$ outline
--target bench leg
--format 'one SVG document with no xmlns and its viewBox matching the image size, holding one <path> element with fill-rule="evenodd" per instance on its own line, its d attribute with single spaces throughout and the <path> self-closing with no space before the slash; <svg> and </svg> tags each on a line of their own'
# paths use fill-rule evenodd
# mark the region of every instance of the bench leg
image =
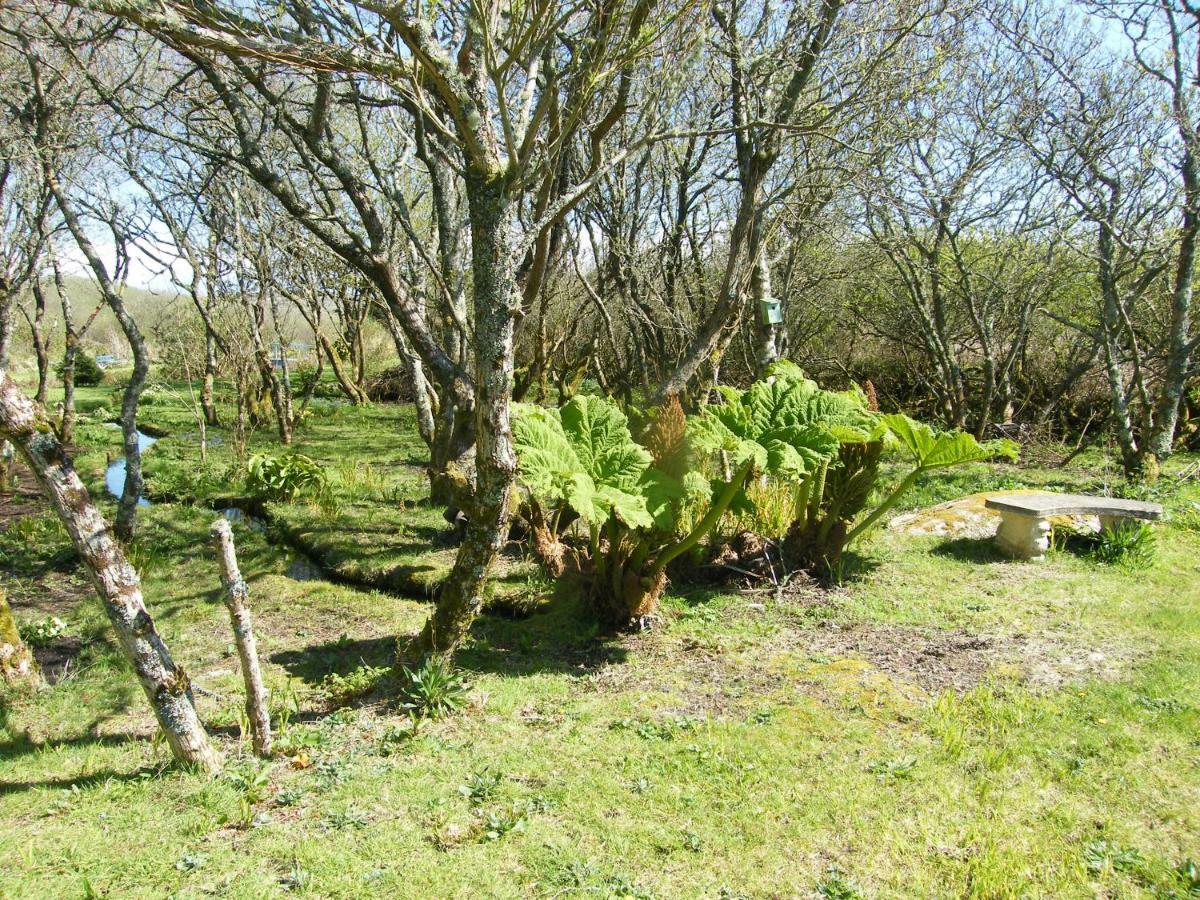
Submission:
<svg viewBox="0 0 1200 900">
<path fill-rule="evenodd" d="M 1028 516 L 1007 512 L 1001 512 L 1001 520 L 996 535 L 996 542 L 1002 552 L 1011 557 L 1024 560 L 1041 560 L 1049 547 L 1050 523 L 1047 518 Z"/>
</svg>

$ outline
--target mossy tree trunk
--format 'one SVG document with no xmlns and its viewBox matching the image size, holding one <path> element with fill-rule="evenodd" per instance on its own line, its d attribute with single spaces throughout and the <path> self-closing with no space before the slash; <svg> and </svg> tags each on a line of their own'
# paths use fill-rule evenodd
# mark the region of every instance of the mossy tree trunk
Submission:
<svg viewBox="0 0 1200 900">
<path fill-rule="evenodd" d="M 469 514 L 466 535 L 438 604 L 418 640 L 418 650 L 423 653 L 451 653 L 460 644 L 483 603 L 486 577 L 506 537 L 510 494 L 516 471 L 516 457 L 512 442 L 510 419 L 515 314 L 519 303 L 516 275 L 515 210 L 507 183 L 500 172 L 472 168 L 466 173 L 471 225 L 475 329 L 475 422 L 476 450 L 474 492 L 467 507 Z"/>
<path fill-rule="evenodd" d="M 17 448 L 64 525 L 90 577 L 118 639 L 119 646 L 133 668 L 176 760 L 212 771 L 220 767 L 220 755 L 211 744 L 195 708 L 187 674 L 173 660 L 142 600 L 140 581 L 79 478 L 67 453 L 38 408 L 26 397 L 4 371 L 0 370 L 0 438 L 10 440 Z"/>
<path fill-rule="evenodd" d="M 33 687 L 38 687 L 41 683 L 40 671 L 31 652 L 21 638 L 10 609 L 4 590 L 0 588 L 0 679 L 6 684 Z"/>
</svg>

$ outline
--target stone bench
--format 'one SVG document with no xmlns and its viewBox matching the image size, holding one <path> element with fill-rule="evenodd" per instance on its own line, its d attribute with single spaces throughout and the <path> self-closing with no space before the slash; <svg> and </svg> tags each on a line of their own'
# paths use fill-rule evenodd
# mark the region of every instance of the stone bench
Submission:
<svg viewBox="0 0 1200 900">
<path fill-rule="evenodd" d="M 1128 520 L 1157 520 L 1162 518 L 1162 507 L 1156 504 L 1124 499 L 1065 494 L 1034 493 L 991 498 L 986 501 L 986 507 L 1000 513 L 1001 521 L 996 534 L 997 544 L 1003 552 L 1014 558 L 1032 560 L 1042 559 L 1049 547 L 1051 518 L 1061 516 L 1098 516 L 1102 528 L 1114 528 Z"/>
</svg>

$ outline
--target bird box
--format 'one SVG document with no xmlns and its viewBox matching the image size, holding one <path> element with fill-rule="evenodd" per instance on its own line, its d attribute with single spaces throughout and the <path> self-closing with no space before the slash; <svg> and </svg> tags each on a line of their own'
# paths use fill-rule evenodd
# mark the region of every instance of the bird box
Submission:
<svg viewBox="0 0 1200 900">
<path fill-rule="evenodd" d="M 765 297 L 760 301 L 761 313 L 763 322 L 768 325 L 778 325 L 783 323 L 783 318 L 782 305 L 779 299 L 772 297 Z"/>
</svg>

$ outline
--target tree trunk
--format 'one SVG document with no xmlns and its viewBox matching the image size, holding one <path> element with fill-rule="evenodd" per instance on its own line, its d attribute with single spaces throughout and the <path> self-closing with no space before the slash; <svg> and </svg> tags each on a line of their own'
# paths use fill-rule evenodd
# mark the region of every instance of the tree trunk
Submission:
<svg viewBox="0 0 1200 900">
<path fill-rule="evenodd" d="M 127 560 L 119 544 L 113 540 L 105 522 L 76 473 L 69 457 L 42 415 L 5 372 L 0 372 L 0 435 L 14 443 L 57 512 L 89 574 L 117 636 L 119 645 L 133 668 L 177 761 L 215 771 L 220 767 L 220 755 L 212 746 L 195 709 L 187 675 L 172 659 L 143 602 L 138 575 Z"/>
<path fill-rule="evenodd" d="M 771 295 L 771 280 L 770 265 L 766 251 L 765 242 L 761 242 L 757 250 L 757 257 L 751 277 L 751 298 L 756 314 L 758 344 L 757 349 L 757 373 L 760 378 L 764 375 L 767 367 L 780 358 L 780 347 L 783 325 L 770 323 L 764 314 L 764 303 Z"/>
<path fill-rule="evenodd" d="M 501 172 L 484 173 L 472 168 L 466 173 L 471 229 L 475 328 L 474 349 L 476 401 L 475 411 L 476 455 L 474 494 L 468 507 L 469 517 L 466 534 L 443 592 L 416 645 L 420 653 L 450 654 L 460 645 L 483 603 L 483 589 L 488 572 L 503 543 L 507 529 L 511 488 L 516 474 L 516 458 L 511 439 L 510 416 L 515 311 L 520 307 L 516 280 L 515 209 Z"/>
<path fill-rule="evenodd" d="M 206 328 L 205 335 L 205 365 L 203 381 L 200 394 L 200 400 L 206 424 L 211 427 L 219 427 L 219 420 L 214 401 L 214 388 L 217 369 L 216 342 L 211 331 Z"/>
<path fill-rule="evenodd" d="M 1127 477 L 1137 476 L 1141 469 L 1141 453 L 1134 434 L 1122 365 L 1119 339 L 1120 319 L 1118 290 L 1112 270 L 1114 251 L 1112 232 L 1107 223 L 1100 222 L 1098 239 L 1099 277 L 1102 299 L 1100 331 L 1103 338 L 1104 365 L 1108 381 L 1112 418 L 1122 458 L 1124 471 Z"/>
<path fill-rule="evenodd" d="M 762 183 L 766 173 L 757 164 L 741 177 L 741 198 L 731 233 L 727 260 L 717 304 L 697 332 L 688 349 L 673 373 L 659 389 L 653 401 L 659 405 L 669 396 L 682 394 L 699 374 L 706 363 L 719 372 L 721 358 L 735 335 L 744 310 L 746 281 L 743 261 L 754 225 L 753 221 L 758 209 Z"/>
<path fill-rule="evenodd" d="M 245 707 L 251 730 L 253 747 L 256 754 L 265 758 L 270 756 L 272 741 L 267 691 L 264 687 L 248 603 L 249 595 L 248 588 L 239 571 L 230 523 L 223 517 L 215 521 L 210 532 L 217 554 L 224 594 L 225 605 L 229 611 L 233 633 L 239 656 L 246 692 Z"/>
<path fill-rule="evenodd" d="M 360 406 L 365 405 L 368 401 L 366 394 L 346 373 L 337 355 L 335 348 L 323 332 L 314 326 L 313 331 L 320 348 L 329 362 L 340 387 L 343 392 L 353 405 Z"/>
<path fill-rule="evenodd" d="M 35 314 L 29 321 L 38 370 L 38 384 L 34 401 L 44 406 L 46 402 L 49 374 L 48 340 L 44 332 L 44 324 L 46 308 L 45 296 L 39 279 L 35 278 L 31 281 L 35 304 Z"/>
<path fill-rule="evenodd" d="M 13 330 L 12 301 L 12 293 L 7 279 L 0 275 L 0 369 L 8 369 Z"/>
<path fill-rule="evenodd" d="M 51 170 L 44 166 L 46 180 L 69 230 L 93 273 L 102 296 L 113 312 L 129 344 L 134 360 L 133 372 L 123 396 L 121 419 L 126 467 L 125 483 L 119 500 L 114 529 L 119 540 L 131 541 L 135 529 L 137 508 L 143 488 L 140 450 L 136 421 L 137 408 L 149 370 L 148 351 L 137 324 L 124 307 L 120 291 L 110 278 L 108 270 L 78 217 L 74 207 Z M 120 237 L 114 225 L 114 237 L 120 244 Z"/>
<path fill-rule="evenodd" d="M 1183 167 L 1185 189 L 1185 206 L 1175 273 L 1172 287 L 1170 331 L 1166 368 L 1153 417 L 1153 428 L 1146 442 L 1146 450 L 1161 459 L 1170 455 L 1173 449 L 1180 408 L 1187 384 L 1193 355 L 1191 310 L 1197 238 L 1200 228 L 1200 179 L 1195 158 L 1189 150 L 1185 156 Z"/>
<path fill-rule="evenodd" d="M 128 542 L 134 537 L 137 512 L 144 486 L 138 429 L 136 420 L 138 404 L 146 383 L 149 367 L 148 355 L 140 334 L 130 318 L 122 312 L 118 318 L 126 320 L 131 327 L 127 334 L 133 347 L 134 363 L 133 373 L 123 395 L 121 422 L 126 467 L 125 480 L 119 501 L 114 526 L 115 533 L 120 540 Z"/>
<path fill-rule="evenodd" d="M 40 687 L 42 682 L 41 674 L 37 663 L 28 647 L 21 638 L 12 615 L 4 589 L 0 587 L 0 681 L 7 684 L 35 688 Z"/>
</svg>

